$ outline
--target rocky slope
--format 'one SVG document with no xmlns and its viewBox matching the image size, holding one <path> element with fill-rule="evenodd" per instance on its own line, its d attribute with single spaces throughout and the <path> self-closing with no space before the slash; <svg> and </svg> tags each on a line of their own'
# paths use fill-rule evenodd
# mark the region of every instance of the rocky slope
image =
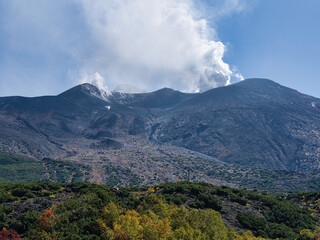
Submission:
<svg viewBox="0 0 320 240">
<path fill-rule="evenodd" d="M 272 176 L 275 170 L 282 170 L 287 178 L 294 171 L 292 179 L 303 181 L 310 171 L 316 179 L 320 168 L 320 100 L 285 87 L 266 79 L 249 79 L 239 83 L 197 94 L 188 94 L 168 89 L 161 89 L 155 92 L 136 94 L 116 93 L 106 94 L 90 84 L 79 85 L 57 96 L 49 96 L 32 98 L 18 97 L 8 97 L 0 98 L 0 151 L 4 153 L 16 154 L 32 158 L 44 167 L 47 177 L 50 171 L 43 158 L 59 159 L 72 164 L 87 165 L 89 173 L 82 179 L 100 183 L 111 183 L 115 186 L 125 185 L 129 182 L 138 185 L 150 184 L 183 179 L 210 182 L 216 184 L 235 185 L 240 184 L 234 178 L 255 180 L 260 178 L 264 181 L 262 172 L 268 172 L 267 176 Z M 252 170 L 257 178 L 246 174 Z"/>
</svg>

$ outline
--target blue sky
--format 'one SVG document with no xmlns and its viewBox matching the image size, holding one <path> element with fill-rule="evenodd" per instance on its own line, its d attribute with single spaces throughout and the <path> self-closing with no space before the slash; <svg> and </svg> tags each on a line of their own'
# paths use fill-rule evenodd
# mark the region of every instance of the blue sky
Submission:
<svg viewBox="0 0 320 240">
<path fill-rule="evenodd" d="M 257 77 L 268 78 L 304 93 L 320 97 L 320 83 L 318 72 L 320 61 L 320 17 L 318 13 L 320 9 L 320 0 L 206 0 L 201 1 L 183 0 L 168 0 L 102 1 L 77 0 L 51 1 L 31 0 L 27 1 L 15 0 L 2 0 L 0 4 L 0 96 L 17 95 L 31 96 L 57 94 L 81 82 L 93 82 L 102 81 L 102 85 L 112 90 L 116 85 L 126 83 L 148 91 L 163 87 L 170 87 L 184 91 L 203 91 L 213 87 L 221 86 L 241 79 L 241 75 L 245 78 Z"/>
<path fill-rule="evenodd" d="M 237 66 L 246 78 L 257 77 L 263 77 L 271 79 L 281 84 L 298 90 L 304 93 L 318 97 L 320 97 L 320 78 L 319 74 L 320 66 L 320 29 L 319 25 L 320 21 L 320 1 L 316 0 L 260 0 L 250 12 L 235 14 L 218 22 L 218 29 L 219 35 L 223 42 L 229 42 L 229 50 L 225 56 L 224 60 Z"/>
</svg>

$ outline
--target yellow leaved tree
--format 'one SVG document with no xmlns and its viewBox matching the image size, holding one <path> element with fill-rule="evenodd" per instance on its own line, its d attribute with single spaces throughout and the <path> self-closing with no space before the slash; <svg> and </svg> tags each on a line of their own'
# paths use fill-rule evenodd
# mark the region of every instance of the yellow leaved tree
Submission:
<svg viewBox="0 0 320 240">
<path fill-rule="evenodd" d="M 142 239 L 149 240 L 191 240 L 195 239 L 200 240 L 214 239 L 227 240 L 261 240 L 264 238 L 255 238 L 251 232 L 246 232 L 240 235 L 233 230 L 229 230 L 223 223 L 219 213 L 211 209 L 204 210 L 200 209 L 188 209 L 183 206 L 179 207 L 173 204 L 168 204 L 163 200 L 159 198 L 154 194 L 150 194 L 137 208 L 137 210 L 125 210 L 111 202 L 104 208 L 98 223 L 104 239 L 121 240 L 129 239 L 134 240 Z"/>
</svg>

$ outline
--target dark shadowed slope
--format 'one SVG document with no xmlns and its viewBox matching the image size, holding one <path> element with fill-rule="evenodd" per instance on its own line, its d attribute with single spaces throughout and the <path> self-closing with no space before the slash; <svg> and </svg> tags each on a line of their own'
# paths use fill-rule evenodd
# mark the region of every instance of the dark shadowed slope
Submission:
<svg viewBox="0 0 320 240">
<path fill-rule="evenodd" d="M 165 123 L 152 135 L 159 141 L 181 146 L 213 156 L 217 157 L 227 162 L 259 167 L 304 171 L 319 170 L 320 152 L 319 135 L 320 131 L 320 100 L 300 93 L 296 91 L 282 86 L 272 81 L 264 79 L 250 79 L 228 86 L 210 90 L 194 97 L 184 103 L 172 113 L 170 120 Z"/>
<path fill-rule="evenodd" d="M 142 96 L 140 100 L 136 103 L 136 106 L 139 106 L 147 108 L 169 108 L 177 105 L 181 103 L 186 101 L 196 95 L 197 94 L 190 94 L 184 93 L 167 88 L 163 88 L 154 92 L 143 94 L 139 94 Z"/>
</svg>

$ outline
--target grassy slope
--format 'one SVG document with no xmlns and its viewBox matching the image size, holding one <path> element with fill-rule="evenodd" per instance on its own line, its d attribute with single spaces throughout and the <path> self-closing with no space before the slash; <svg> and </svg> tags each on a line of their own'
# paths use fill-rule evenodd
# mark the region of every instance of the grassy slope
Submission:
<svg viewBox="0 0 320 240">
<path fill-rule="evenodd" d="M 41 163 L 34 160 L 19 156 L 0 152 L 0 182 L 24 182 L 39 181 L 43 180 L 44 168 Z"/>
</svg>

